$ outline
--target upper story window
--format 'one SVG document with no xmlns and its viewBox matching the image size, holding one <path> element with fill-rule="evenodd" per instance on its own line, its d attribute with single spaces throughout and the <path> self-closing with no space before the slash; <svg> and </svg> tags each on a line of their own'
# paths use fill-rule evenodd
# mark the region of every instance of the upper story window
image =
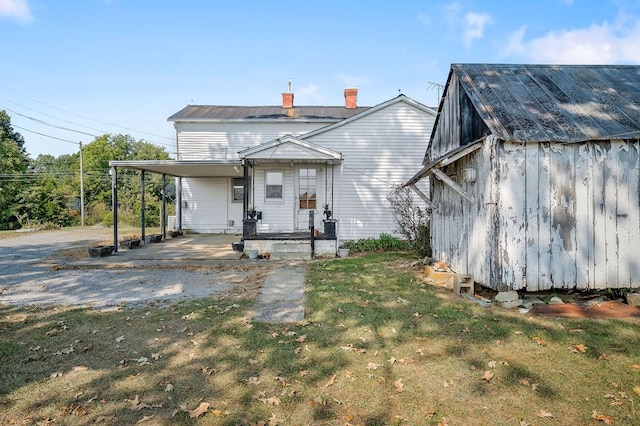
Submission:
<svg viewBox="0 0 640 426">
<path fill-rule="evenodd" d="M 283 200 L 284 171 L 265 171 L 265 199 L 268 201 L 279 201 Z"/>
</svg>

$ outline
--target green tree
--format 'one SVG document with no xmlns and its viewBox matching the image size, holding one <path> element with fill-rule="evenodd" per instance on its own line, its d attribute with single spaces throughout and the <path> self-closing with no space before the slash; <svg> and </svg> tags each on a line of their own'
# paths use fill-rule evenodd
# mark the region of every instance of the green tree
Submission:
<svg viewBox="0 0 640 426">
<path fill-rule="evenodd" d="M 0 229 L 3 230 L 19 228 L 19 222 L 16 213 L 16 198 L 20 191 L 23 185 L 24 172 L 26 171 L 29 163 L 29 159 L 24 148 L 24 139 L 19 133 L 15 132 L 11 124 L 10 118 L 5 110 L 0 110 Z"/>
<path fill-rule="evenodd" d="M 85 199 L 87 204 L 88 222 L 95 223 L 102 221 L 106 216 L 111 215 L 111 178 L 109 174 L 109 160 L 164 160 L 169 159 L 167 152 L 162 148 L 143 140 L 136 141 L 131 135 L 117 135 L 104 135 L 96 139 L 85 147 L 83 151 L 83 164 L 86 175 L 84 180 L 85 184 Z M 118 173 L 119 211 L 119 216 L 123 221 L 133 224 L 138 224 L 140 215 L 140 177 L 138 172 L 121 169 Z M 145 178 L 145 214 L 147 225 L 158 225 L 162 185 L 160 176 L 148 174 Z"/>
</svg>

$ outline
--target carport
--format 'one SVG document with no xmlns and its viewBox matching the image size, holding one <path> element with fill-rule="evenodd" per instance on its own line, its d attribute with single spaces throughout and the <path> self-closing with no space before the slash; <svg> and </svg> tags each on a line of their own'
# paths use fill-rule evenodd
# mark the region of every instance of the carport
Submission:
<svg viewBox="0 0 640 426">
<path fill-rule="evenodd" d="M 140 171 L 141 205 L 141 237 L 144 242 L 146 236 L 145 229 L 145 202 L 144 198 L 145 190 L 145 176 L 146 172 L 161 174 L 163 190 L 162 195 L 161 220 L 162 238 L 166 239 L 167 224 L 166 205 L 166 199 L 167 175 L 176 179 L 177 230 L 182 232 L 182 211 L 180 207 L 182 202 L 182 178 L 227 177 L 244 177 L 245 194 L 243 210 L 246 211 L 248 203 L 248 186 L 247 168 L 245 168 L 242 160 L 115 160 L 109 162 L 112 187 L 113 234 L 115 251 L 118 252 L 118 169 L 127 169 Z"/>
</svg>

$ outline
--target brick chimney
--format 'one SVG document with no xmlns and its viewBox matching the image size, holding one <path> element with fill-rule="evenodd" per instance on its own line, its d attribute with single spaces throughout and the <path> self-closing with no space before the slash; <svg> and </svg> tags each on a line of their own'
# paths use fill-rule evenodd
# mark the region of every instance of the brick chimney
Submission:
<svg viewBox="0 0 640 426">
<path fill-rule="evenodd" d="M 286 93 L 282 93 L 282 108 L 286 109 L 290 109 L 293 108 L 293 103 L 294 97 L 293 93 L 289 92 L 284 92 Z"/>
<path fill-rule="evenodd" d="M 291 89 L 292 81 L 291 83 L 291 79 L 288 83 L 288 92 L 282 93 L 282 108 L 285 109 L 290 109 L 294 108 L 293 103 L 294 97 L 293 93 Z"/>
<path fill-rule="evenodd" d="M 357 97 L 358 89 L 356 88 L 348 88 L 344 90 L 345 104 L 345 108 L 350 109 L 356 108 L 357 106 Z"/>
</svg>

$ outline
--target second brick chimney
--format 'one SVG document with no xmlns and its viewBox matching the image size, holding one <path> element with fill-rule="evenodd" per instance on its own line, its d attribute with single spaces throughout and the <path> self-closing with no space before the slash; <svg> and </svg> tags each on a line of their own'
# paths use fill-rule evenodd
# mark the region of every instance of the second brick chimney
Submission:
<svg viewBox="0 0 640 426">
<path fill-rule="evenodd" d="M 357 97 L 358 89 L 356 88 L 348 88 L 344 90 L 345 104 L 345 108 L 352 109 L 357 107 Z"/>
</svg>

